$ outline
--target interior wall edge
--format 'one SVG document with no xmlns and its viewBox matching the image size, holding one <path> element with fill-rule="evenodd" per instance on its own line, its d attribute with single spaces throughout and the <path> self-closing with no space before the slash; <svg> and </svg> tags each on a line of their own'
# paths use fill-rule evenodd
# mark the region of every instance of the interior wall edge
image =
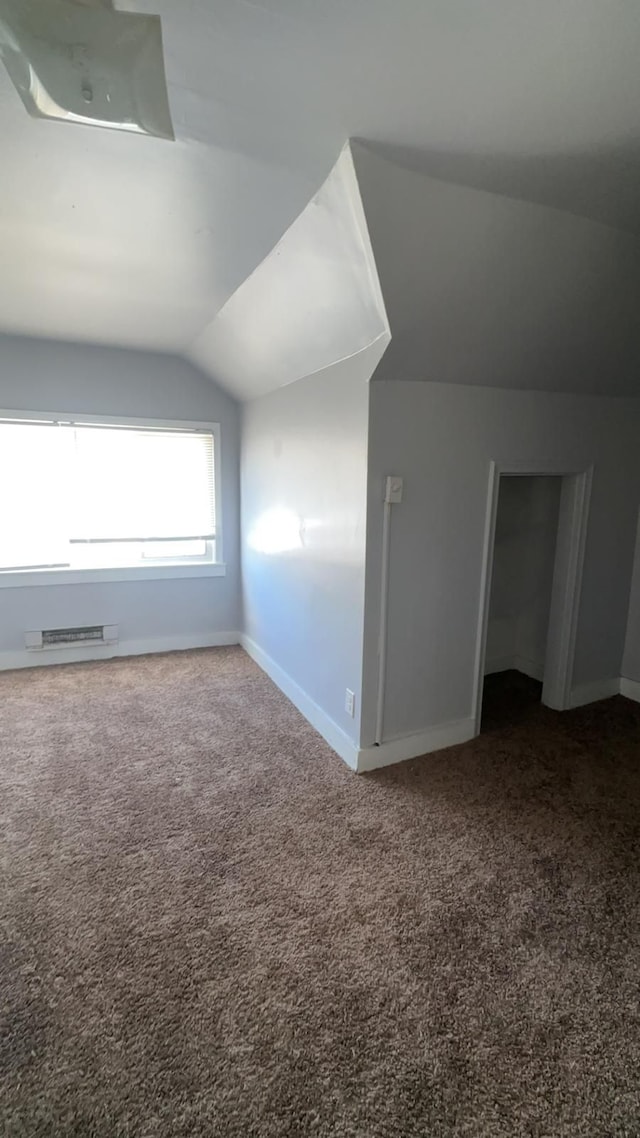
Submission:
<svg viewBox="0 0 640 1138">
<path fill-rule="evenodd" d="M 624 697 L 640 703 L 640 681 L 627 678 L 623 676 L 620 680 L 620 694 Z"/>
<path fill-rule="evenodd" d="M 571 689 L 569 700 L 569 708 L 573 709 L 609 698 L 620 693 L 621 689 L 621 677 L 610 677 L 575 686 Z"/>
<path fill-rule="evenodd" d="M 290 675 L 286 672 L 256 643 L 243 632 L 240 639 L 241 646 L 254 661 L 260 667 L 337 754 L 353 771 L 357 769 L 359 751 L 358 747 L 300 686 Z"/>
<path fill-rule="evenodd" d="M 472 716 L 454 722 L 436 725 L 418 733 L 386 741 L 380 744 L 361 749 L 358 754 L 357 769 L 358 773 L 363 773 L 442 750 L 470 741 L 475 735 L 475 720 Z"/>
</svg>

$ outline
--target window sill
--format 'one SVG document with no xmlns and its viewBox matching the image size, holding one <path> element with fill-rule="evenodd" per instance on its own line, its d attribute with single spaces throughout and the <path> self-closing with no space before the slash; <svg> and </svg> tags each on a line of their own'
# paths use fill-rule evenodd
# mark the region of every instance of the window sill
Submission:
<svg viewBox="0 0 640 1138">
<path fill-rule="evenodd" d="M 226 565 L 222 563 L 196 564 L 176 563 L 162 565 L 121 567 L 93 569 L 48 569 L 14 572 L 8 571 L 0 572 L 0 588 L 67 585 L 72 584 L 81 584 L 202 578 L 211 577 L 221 577 L 226 575 Z"/>
</svg>

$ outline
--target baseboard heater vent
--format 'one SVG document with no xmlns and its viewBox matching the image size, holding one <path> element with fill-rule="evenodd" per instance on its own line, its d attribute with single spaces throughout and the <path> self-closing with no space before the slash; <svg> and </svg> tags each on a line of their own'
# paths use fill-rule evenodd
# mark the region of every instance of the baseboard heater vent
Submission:
<svg viewBox="0 0 640 1138">
<path fill-rule="evenodd" d="M 82 647 L 90 645 L 112 644 L 118 642 L 118 625 L 101 625 L 31 631 L 25 632 L 25 645 L 27 649 L 37 649 L 75 647 Z"/>
</svg>

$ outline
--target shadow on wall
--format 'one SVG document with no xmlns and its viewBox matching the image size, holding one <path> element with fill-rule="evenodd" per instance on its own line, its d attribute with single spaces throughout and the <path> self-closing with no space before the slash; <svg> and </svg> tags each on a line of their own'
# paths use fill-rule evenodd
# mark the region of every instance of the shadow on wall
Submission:
<svg viewBox="0 0 640 1138">
<path fill-rule="evenodd" d="M 625 230 L 640 238 L 640 139 L 626 140 L 624 144 L 584 152 L 525 155 L 486 153 L 460 153 L 371 143 L 359 138 L 354 143 L 408 170 L 462 186 L 552 208 Z M 612 203 L 611 184 L 616 183 L 616 196 Z"/>
<path fill-rule="evenodd" d="M 623 232 L 560 210 L 428 176 L 426 168 L 470 181 L 473 161 L 421 156 L 420 170 L 408 169 L 362 145 L 353 144 L 354 161 L 393 339 L 375 379 L 443 382 L 482 386 L 614 395 L 637 394 L 640 329 L 637 320 L 637 299 L 640 295 L 640 243 Z M 477 170 L 487 174 L 500 168 L 500 159 L 477 159 Z M 504 176 L 504 188 L 518 180 Z"/>
</svg>

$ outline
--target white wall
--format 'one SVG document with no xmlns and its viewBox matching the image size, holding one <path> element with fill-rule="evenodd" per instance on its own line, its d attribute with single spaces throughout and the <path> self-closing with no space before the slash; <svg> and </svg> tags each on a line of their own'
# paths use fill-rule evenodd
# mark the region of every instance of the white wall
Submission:
<svg viewBox="0 0 640 1138">
<path fill-rule="evenodd" d="M 640 684 L 640 515 L 639 515 L 630 601 L 625 649 L 622 671 L 622 675 L 628 679 Z"/>
<path fill-rule="evenodd" d="M 472 713 L 473 679 L 489 463 L 542 458 L 583 466 L 595 465 L 573 679 L 574 688 L 619 676 L 625 636 L 640 484 L 640 402 L 629 399 L 607 399 L 438 384 L 373 381 L 371 387 L 369 457 L 369 486 L 363 744 L 373 742 L 375 722 L 375 666 L 378 625 L 383 476 L 391 472 L 405 477 L 405 500 L 392 511 L 387 692 L 385 704 L 385 740 L 423 731 L 430 727 L 469 719 Z"/>
<path fill-rule="evenodd" d="M 347 143 L 326 181 L 272 250 L 229 299 L 188 350 L 190 359 L 215 375 L 220 385 L 246 401 L 324 369 L 366 348 L 389 331 L 350 150 Z"/>
<path fill-rule="evenodd" d="M 543 678 L 559 514 L 561 479 L 556 477 L 517 477 L 501 477 L 499 493 L 487 638 L 486 673 L 513 667 L 538 679 Z"/>
<path fill-rule="evenodd" d="M 380 355 L 378 346 L 244 406 L 242 446 L 242 526 L 245 633 L 266 657 L 266 665 L 289 692 L 287 677 L 355 745 L 359 739 L 363 639 L 368 408 L 369 388 L 367 382 Z M 352 719 L 345 710 L 345 688 L 356 692 L 356 713 Z"/>
<path fill-rule="evenodd" d="M 24 629 L 98 623 L 118 623 L 122 642 L 139 645 L 163 640 L 174 645 L 211 641 L 222 633 L 237 632 L 241 627 L 239 572 L 239 424 L 237 404 L 191 365 L 176 357 L 0 336 L 0 409 L 53 411 L 221 422 L 222 499 L 226 577 L 207 578 L 0 589 L 0 667 L 3 652 L 7 663 L 24 648 Z"/>
</svg>

